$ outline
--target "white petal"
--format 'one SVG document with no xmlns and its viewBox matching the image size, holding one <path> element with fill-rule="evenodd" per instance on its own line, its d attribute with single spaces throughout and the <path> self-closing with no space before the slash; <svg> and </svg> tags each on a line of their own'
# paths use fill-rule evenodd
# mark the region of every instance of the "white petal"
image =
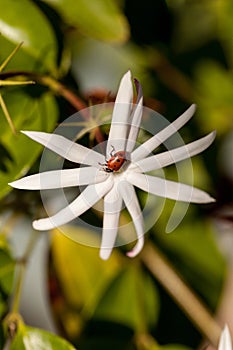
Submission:
<svg viewBox="0 0 233 350">
<path fill-rule="evenodd" d="M 25 177 L 16 181 L 9 183 L 9 185 L 15 188 L 21 189 L 36 190 L 40 190 L 60 188 L 98 183 L 104 181 L 109 175 L 109 174 L 94 167 L 82 167 L 84 168 L 56 170 L 45 172 Z"/>
<path fill-rule="evenodd" d="M 218 350 L 232 350 L 232 344 L 231 337 L 228 326 L 226 324 L 221 334 L 219 343 Z"/>
<path fill-rule="evenodd" d="M 88 186 L 75 200 L 66 207 L 53 216 L 47 218 L 34 221 L 33 224 L 34 229 L 39 230 L 48 230 L 62 225 L 74 219 L 85 212 L 90 208 L 98 201 L 110 190 L 113 185 L 113 181 L 111 176 L 105 181 L 105 182 Z"/>
<path fill-rule="evenodd" d="M 21 131 L 26 135 L 37 142 L 43 145 L 49 149 L 60 155 L 64 158 L 73 162 L 83 164 L 90 165 L 98 167 L 98 163 L 105 163 L 105 157 L 99 153 L 92 150 L 88 148 L 71 141 L 64 137 L 60 135 L 41 132 L 29 131 Z"/>
<path fill-rule="evenodd" d="M 118 151 L 126 149 L 126 144 L 129 127 L 129 117 L 131 112 L 133 99 L 133 87 L 131 77 L 131 73 L 132 72 L 128 71 L 121 80 L 114 106 L 111 125 L 109 135 L 106 152 L 106 157 L 108 157 L 112 149 L 112 146 Z"/>
<path fill-rule="evenodd" d="M 171 164 L 173 164 L 185 159 L 190 158 L 195 155 L 205 150 L 213 141 L 216 135 L 215 131 L 200 139 L 183 146 L 161 153 L 153 156 L 142 159 L 135 164 L 131 162 L 129 169 L 134 167 L 136 165 L 142 172 L 146 172 L 162 168 Z"/>
<path fill-rule="evenodd" d="M 196 203 L 208 203 L 216 201 L 205 192 L 201 190 L 191 186 L 177 182 L 171 181 L 156 177 L 143 174 L 137 173 L 130 171 L 127 176 L 127 179 L 130 183 L 146 192 L 162 197 L 180 201 Z"/>
<path fill-rule="evenodd" d="M 143 219 L 139 203 L 137 197 L 136 193 L 132 185 L 126 181 L 120 181 L 118 185 L 118 189 L 122 197 L 127 209 L 129 212 L 133 221 L 136 230 L 137 236 L 138 239 L 136 244 L 133 249 L 129 252 L 126 254 L 130 257 L 135 257 L 142 250 L 144 243 L 144 230 Z"/>
<path fill-rule="evenodd" d="M 103 226 L 101 246 L 100 253 L 100 257 L 105 260 L 108 259 L 112 251 L 115 242 L 119 224 L 119 218 L 122 206 L 122 199 L 119 195 L 117 190 L 117 186 L 114 186 L 106 195 L 104 198 L 104 209 Z"/>
<path fill-rule="evenodd" d="M 126 152 L 131 153 L 134 148 L 137 138 L 141 122 L 142 115 L 143 111 L 143 100 L 142 89 L 140 84 L 135 78 L 135 83 L 137 90 L 138 95 L 137 98 L 136 104 L 134 107 L 131 118 L 131 124 L 129 133 L 126 148 Z"/>
<path fill-rule="evenodd" d="M 134 161 L 139 160 L 146 157 L 156 148 L 160 145 L 166 140 L 180 129 L 191 118 L 195 112 L 196 106 L 193 104 L 178 118 L 172 123 L 159 132 L 144 143 L 137 148 L 131 155 L 131 160 Z"/>
</svg>

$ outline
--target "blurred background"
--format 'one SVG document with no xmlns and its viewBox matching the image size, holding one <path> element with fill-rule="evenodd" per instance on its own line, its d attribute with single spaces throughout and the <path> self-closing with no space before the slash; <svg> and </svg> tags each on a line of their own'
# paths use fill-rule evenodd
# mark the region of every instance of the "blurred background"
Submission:
<svg viewBox="0 0 233 350">
<path fill-rule="evenodd" d="M 19 130 L 34 130 L 51 132 L 63 121 L 78 110 L 92 104 L 114 101 L 121 76 L 129 69 L 142 85 L 145 105 L 163 115 L 171 122 L 193 103 L 197 103 L 197 110 L 193 119 L 182 129 L 181 134 L 186 143 L 202 137 L 213 130 L 217 131 L 216 141 L 207 151 L 193 159 L 194 182 L 196 186 L 209 192 L 217 200 L 214 204 L 202 206 L 191 205 L 182 223 L 170 234 L 165 233 L 166 223 L 175 204 L 168 199 L 161 217 L 146 236 L 148 241 L 157 246 L 184 280 L 197 294 L 222 325 L 227 322 L 233 331 L 233 197 L 233 2 L 229 0 L 145 0 L 140 2 L 131 0 L 94 0 L 87 2 L 83 0 L 0 0 L 0 143 L 0 229 L 0 314 L 3 319 L 9 310 L 9 300 L 13 300 L 16 292 L 18 264 L 24 262 L 25 273 L 19 312 L 27 325 L 44 329 L 58 334 L 80 349 L 172 349 L 196 348 L 202 344 L 203 335 L 181 310 L 148 269 L 140 257 L 132 260 L 124 256 L 125 248 L 115 249 L 108 262 L 101 261 L 97 250 L 76 243 L 55 230 L 49 234 L 32 232 L 31 220 L 45 215 L 39 192 L 13 190 L 7 184 L 24 175 L 38 172 L 42 150 L 41 146 L 19 134 Z M 95 233 L 73 224 L 68 228 L 73 235 L 94 237 Z M 94 131 L 81 137 L 79 142 L 91 146 L 97 143 Z M 94 211 L 86 214 L 86 220 L 92 220 L 101 226 L 101 219 Z M 10 79 L 21 83 L 32 79 L 37 84 L 17 86 L 10 84 Z M 170 178 L 176 178 L 176 169 L 169 167 L 166 174 Z M 7 58 L 20 42 L 24 42 L 8 63 Z M 2 349 L 6 336 L 2 327 L 0 339 Z M 122 213 L 123 221 L 128 219 L 127 213 Z M 138 193 L 142 204 L 145 196 Z M 85 122 L 83 128 L 92 126 Z M 183 168 L 188 183 L 189 176 Z"/>
</svg>

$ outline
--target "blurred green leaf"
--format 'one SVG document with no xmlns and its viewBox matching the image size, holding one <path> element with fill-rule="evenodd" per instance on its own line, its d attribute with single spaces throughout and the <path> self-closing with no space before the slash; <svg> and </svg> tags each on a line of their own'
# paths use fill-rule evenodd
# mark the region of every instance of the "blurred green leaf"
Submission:
<svg viewBox="0 0 233 350">
<path fill-rule="evenodd" d="M 198 92 L 196 99 L 198 106 L 198 110 L 197 117 L 200 121 L 199 125 L 203 130 L 208 131 L 216 129 L 218 133 L 224 133 L 233 127 L 233 77 L 231 73 L 213 61 L 207 61 L 199 64 L 196 69 L 196 89 Z"/>
<path fill-rule="evenodd" d="M 48 349 L 55 350 L 76 350 L 73 346 L 64 339 L 53 334 L 40 329 L 34 328 L 27 326 L 20 322 L 18 328 L 17 333 L 12 342 L 8 350 L 50 350 Z"/>
<path fill-rule="evenodd" d="M 75 34 L 70 37 L 70 44 L 73 52 L 72 69 L 77 80 L 81 87 L 85 92 L 101 88 L 115 92 L 118 87 L 120 77 L 130 68 L 133 73 L 133 75 L 139 79 L 143 87 L 144 94 L 150 93 L 152 86 L 152 80 L 151 75 L 147 73 L 148 61 L 148 57 L 145 53 L 145 48 L 142 49 L 131 42 L 124 45 L 109 44 L 88 38 L 78 38 L 77 34 Z"/>
<path fill-rule="evenodd" d="M 0 293 L 0 317 L 2 318 L 5 313 L 6 313 L 7 309 L 7 303 L 6 301 Z M 1 340 L 2 340 L 0 336 L 0 346 L 1 344 Z"/>
<path fill-rule="evenodd" d="M 217 31 L 217 37 L 218 37 L 225 52 L 228 64 L 230 64 L 232 69 L 233 63 L 233 45 L 232 41 L 233 21 L 233 4 L 231 0 L 223 0 L 220 2 L 212 2 L 212 9 L 217 19 L 217 23 L 216 27 Z M 211 3 L 211 0 L 208 1 Z"/>
<path fill-rule="evenodd" d="M 9 64 L 9 67 L 18 68 L 18 70 L 28 70 L 37 69 L 37 71 L 45 71 L 56 72 L 57 44 L 55 36 L 51 26 L 47 19 L 37 6 L 32 1 L 28 0 L 15 1 L 13 0 L 0 0 L 0 25 L 1 29 L 0 42 L 0 49 L 1 53 L 0 58 L 2 61 L 6 58 L 16 45 L 23 41 L 23 45 L 20 50 Z"/>
<path fill-rule="evenodd" d="M 6 312 L 7 306 L 7 300 L 12 291 L 14 275 L 15 266 L 15 262 L 13 258 L 10 253 L 7 241 L 6 242 L 5 236 L 1 234 L 0 237 L 0 317 Z"/>
<path fill-rule="evenodd" d="M 125 17 L 121 12 L 115 1 L 111 0 L 105 0 L 91 1 L 79 0 L 75 1 L 71 0 L 42 0 L 56 9 L 59 13 L 67 22 L 75 27 L 86 36 L 105 41 L 112 42 L 123 42 L 127 40 L 129 36 L 129 28 L 128 23 Z"/>
<path fill-rule="evenodd" d="M 156 235 L 161 245 L 166 251 L 168 257 L 174 264 L 177 269 L 185 278 L 192 287 L 203 296 L 210 306 L 214 309 L 218 300 L 224 280 L 225 270 L 225 262 L 217 247 L 213 232 L 212 227 L 208 222 L 200 221 L 195 217 L 190 215 L 189 219 L 186 215 L 186 222 L 181 224 L 175 231 L 170 234 L 158 233 Z"/>
<path fill-rule="evenodd" d="M 17 130 L 32 130 L 50 132 L 55 126 L 58 113 L 57 106 L 54 97 L 48 93 L 46 93 L 37 98 L 33 98 L 26 94 L 19 91 L 12 94 L 8 94 L 4 98 Z M 8 183 L 24 175 L 29 169 L 38 156 L 42 148 L 40 145 L 34 142 L 22 134 L 13 135 L 8 125 L 4 119 L 2 111 L 0 109 L 1 130 L 0 139 L 1 143 L 11 157 L 4 158 L 4 164 L 5 170 L 0 172 L 0 197 L 2 197 L 9 192 L 11 188 Z"/>
<path fill-rule="evenodd" d="M 1 288 L 6 294 L 10 294 L 12 289 L 14 274 L 15 262 L 13 258 L 10 253 L 9 248 L 4 235 L 0 235 L 0 284 Z"/>
<path fill-rule="evenodd" d="M 15 263 L 14 261 L 7 251 L 1 249 L 0 252 L 0 284 L 3 291 L 8 294 L 11 292 L 13 282 L 14 272 Z"/>
<path fill-rule="evenodd" d="M 176 3 L 178 2 L 168 1 L 169 7 L 173 10 L 176 21 L 176 24 L 174 30 L 174 35 L 173 39 L 175 47 L 175 50 L 185 51 L 198 48 L 203 45 L 210 40 L 213 39 L 216 34 L 217 27 L 216 14 L 213 10 L 216 5 L 212 0 L 207 0 L 204 2 L 184 2 Z"/>
<path fill-rule="evenodd" d="M 126 263 L 132 262 L 118 255 L 115 249 L 108 261 L 102 261 L 99 256 L 99 249 L 78 244 L 61 234 L 57 230 L 53 232 L 52 241 L 52 251 L 53 263 L 66 300 L 70 306 L 78 311 L 83 319 L 89 319 L 93 314 L 93 318 L 102 321 L 110 321 L 120 323 L 129 327 L 135 330 L 144 330 L 153 326 L 156 322 L 158 314 L 158 298 L 154 284 L 148 275 L 142 272 L 139 264 L 132 267 Z M 93 245 L 97 246 L 96 238 L 95 234 L 85 229 L 65 226 L 65 231 L 69 230 L 69 236 L 75 239 L 79 236 L 79 241 L 82 241 L 82 236 L 89 237 L 89 241 Z"/>
<path fill-rule="evenodd" d="M 5 338 L 4 333 L 3 325 L 1 323 L 0 328 L 0 349 L 4 349 Z"/>
<path fill-rule="evenodd" d="M 108 287 L 96 309 L 94 317 L 101 320 L 117 322 L 128 326 L 136 331 L 144 331 L 155 325 L 159 311 L 158 298 L 155 287 L 149 277 L 143 274 L 139 267 L 140 266 L 133 265 L 121 270 Z"/>
<path fill-rule="evenodd" d="M 65 226 L 64 230 L 70 238 L 66 237 L 65 235 L 61 234 L 59 230 L 54 230 L 52 237 L 52 247 L 51 245 L 53 261 L 57 276 L 62 286 L 62 289 L 66 299 L 70 305 L 77 310 L 81 310 L 83 318 L 88 318 L 93 312 L 100 298 L 110 282 L 120 268 L 121 262 L 120 256 L 115 251 L 107 263 L 99 258 L 99 249 L 93 248 L 93 246 L 97 246 L 98 242 L 96 241 L 97 235 L 94 233 L 83 228 L 77 228 L 70 226 Z M 85 240 L 90 242 L 90 246 L 79 244 L 73 241 L 77 235 L 80 243 L 82 239 L 85 235 Z"/>
</svg>

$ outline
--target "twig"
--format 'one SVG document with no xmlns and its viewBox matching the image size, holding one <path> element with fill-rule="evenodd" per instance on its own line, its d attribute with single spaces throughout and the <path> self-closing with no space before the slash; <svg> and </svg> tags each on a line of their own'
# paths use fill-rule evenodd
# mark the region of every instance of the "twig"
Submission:
<svg viewBox="0 0 233 350">
<path fill-rule="evenodd" d="M 190 289 L 176 272 L 167 260 L 157 248 L 148 243 L 145 246 L 141 254 L 141 258 L 144 264 L 182 309 L 185 313 L 193 322 L 203 335 L 207 337 L 212 344 L 217 347 L 222 329 L 205 306 L 194 292 Z"/>
</svg>

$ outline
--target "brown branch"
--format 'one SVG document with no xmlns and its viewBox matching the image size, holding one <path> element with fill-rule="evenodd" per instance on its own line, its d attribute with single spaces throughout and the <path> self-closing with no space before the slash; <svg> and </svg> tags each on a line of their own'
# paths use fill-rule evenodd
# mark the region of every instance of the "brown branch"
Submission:
<svg viewBox="0 0 233 350">
<path fill-rule="evenodd" d="M 193 322 L 203 335 L 207 337 L 212 344 L 216 347 L 218 346 L 220 335 L 222 330 L 209 311 L 195 293 L 190 289 L 176 272 L 160 251 L 153 245 L 148 243 L 145 246 L 141 254 L 141 260 L 149 270 L 161 284 L 172 298 L 174 299 L 184 312 Z"/>
</svg>

